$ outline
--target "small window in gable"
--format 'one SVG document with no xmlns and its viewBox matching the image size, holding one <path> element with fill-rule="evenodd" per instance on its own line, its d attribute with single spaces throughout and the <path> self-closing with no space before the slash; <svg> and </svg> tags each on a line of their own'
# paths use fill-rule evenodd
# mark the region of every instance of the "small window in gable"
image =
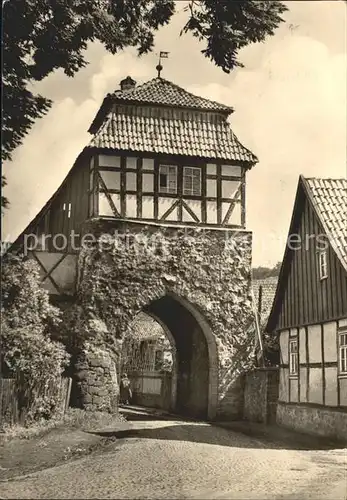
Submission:
<svg viewBox="0 0 347 500">
<path fill-rule="evenodd" d="M 320 278 L 321 280 L 327 278 L 328 276 L 328 268 L 327 255 L 327 251 L 322 251 L 318 253 L 319 263 L 319 272 Z"/>
<path fill-rule="evenodd" d="M 71 203 L 66 204 L 65 202 L 63 205 L 63 211 L 67 211 L 67 218 L 70 218 L 71 216 Z"/>
<path fill-rule="evenodd" d="M 298 375 L 298 342 L 296 338 L 294 339 L 290 339 L 289 344 L 289 375 L 294 376 Z"/>
<path fill-rule="evenodd" d="M 159 169 L 159 192 L 162 193 L 177 194 L 177 167 L 168 165 L 161 165 Z"/>
<path fill-rule="evenodd" d="M 183 195 L 200 196 L 201 194 L 201 169 L 197 167 L 184 167 L 183 176 Z"/>
</svg>

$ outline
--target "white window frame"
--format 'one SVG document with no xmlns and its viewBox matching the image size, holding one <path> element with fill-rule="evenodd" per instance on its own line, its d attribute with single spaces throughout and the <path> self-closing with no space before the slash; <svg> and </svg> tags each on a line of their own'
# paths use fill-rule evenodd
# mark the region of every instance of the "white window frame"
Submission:
<svg viewBox="0 0 347 500">
<path fill-rule="evenodd" d="M 68 218 L 72 217 L 71 216 L 71 202 L 67 203 L 69 204 L 64 203 L 63 206 L 63 211 L 67 211 L 68 212 L 67 217 Z"/>
<path fill-rule="evenodd" d="M 202 176 L 201 168 L 197 167 L 186 166 L 184 167 L 183 168 L 183 195 L 186 196 L 201 196 L 201 192 Z M 192 175 L 194 171 L 199 173 L 198 179 L 199 178 L 198 192 L 195 191 L 196 186 L 194 186 L 194 179 L 195 179 L 194 175 Z M 185 181 L 189 178 L 191 179 L 191 187 L 189 188 L 185 185 Z"/>
<path fill-rule="evenodd" d="M 298 352 L 298 338 L 296 337 L 294 338 L 290 338 L 289 341 L 289 376 L 294 377 L 298 376 L 298 365 L 299 361 Z"/>
<path fill-rule="evenodd" d="M 158 191 L 163 194 L 177 194 L 177 166 L 175 165 L 160 165 L 159 168 Z M 168 179 L 167 180 L 167 186 L 162 186 L 160 185 L 160 181 L 161 175 L 167 175 Z M 171 175 L 171 180 L 170 178 Z"/>
<path fill-rule="evenodd" d="M 328 276 L 328 261 L 327 252 L 325 249 L 324 251 L 320 251 L 318 255 L 319 271 L 320 279 L 322 280 L 327 278 Z"/>
<path fill-rule="evenodd" d="M 338 348 L 339 368 L 339 374 L 343 375 L 347 375 L 347 329 L 343 329 L 343 330 L 338 331 Z"/>
</svg>

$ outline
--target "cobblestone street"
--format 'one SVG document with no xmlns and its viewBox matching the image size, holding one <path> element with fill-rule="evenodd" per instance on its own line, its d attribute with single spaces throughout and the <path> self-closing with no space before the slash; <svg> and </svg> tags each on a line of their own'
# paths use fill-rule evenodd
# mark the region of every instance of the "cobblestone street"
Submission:
<svg viewBox="0 0 347 500">
<path fill-rule="evenodd" d="M 104 430 L 101 434 L 118 438 L 104 449 L 88 456 L 62 465 L 0 483 L 0 498 L 117 498 L 138 499 L 165 498 L 186 499 L 324 499 L 339 500 L 346 499 L 346 449 L 317 450 L 291 449 L 208 424 L 170 419 L 157 420 L 142 416 L 130 423 L 130 428 L 114 432 L 110 429 Z"/>
</svg>

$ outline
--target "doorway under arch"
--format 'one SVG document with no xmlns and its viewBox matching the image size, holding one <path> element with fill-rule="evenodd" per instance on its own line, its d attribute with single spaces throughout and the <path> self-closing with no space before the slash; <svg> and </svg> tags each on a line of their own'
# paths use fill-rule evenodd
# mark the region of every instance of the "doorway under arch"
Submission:
<svg viewBox="0 0 347 500">
<path fill-rule="evenodd" d="M 170 410 L 183 416 L 201 419 L 212 419 L 216 416 L 217 406 L 218 362 L 215 340 L 209 325 L 199 311 L 188 301 L 174 294 L 170 293 L 152 301 L 143 308 L 143 312 L 153 318 L 161 326 L 173 349 L 173 362 L 171 378 L 171 399 Z"/>
</svg>

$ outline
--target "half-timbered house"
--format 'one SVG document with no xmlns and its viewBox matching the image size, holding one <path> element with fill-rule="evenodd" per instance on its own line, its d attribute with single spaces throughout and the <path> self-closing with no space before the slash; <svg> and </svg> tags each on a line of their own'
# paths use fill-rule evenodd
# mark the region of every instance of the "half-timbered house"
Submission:
<svg viewBox="0 0 347 500">
<path fill-rule="evenodd" d="M 160 76 L 138 86 L 129 76 L 120 82 L 120 89 L 106 96 L 89 129 L 93 137 L 88 146 L 81 152 L 63 183 L 11 248 L 22 247 L 25 242 L 26 251 L 38 261 L 42 270 L 43 285 L 54 295 L 74 295 L 76 279 L 76 256 L 83 235 L 86 220 L 113 219 L 171 225 L 197 226 L 215 228 L 245 228 L 245 174 L 258 159 L 240 143 L 230 127 L 228 119 L 233 112 L 232 107 L 196 96 Z"/>
<path fill-rule="evenodd" d="M 300 176 L 289 233 L 275 298 L 267 326 L 267 331 L 279 333 L 281 353 L 279 399 L 277 411 L 277 420 L 281 424 L 305 431 L 346 439 L 347 435 L 347 181 L 343 179 L 327 179 L 305 178 Z"/>
</svg>

